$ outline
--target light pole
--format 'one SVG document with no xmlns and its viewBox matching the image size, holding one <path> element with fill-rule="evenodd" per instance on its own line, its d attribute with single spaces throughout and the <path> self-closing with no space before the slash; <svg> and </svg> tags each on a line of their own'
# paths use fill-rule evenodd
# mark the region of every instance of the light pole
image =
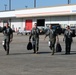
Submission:
<svg viewBox="0 0 76 75">
<path fill-rule="evenodd" d="M 36 0 L 34 0 L 34 8 L 36 8 Z"/>
<path fill-rule="evenodd" d="M 9 0 L 9 11 L 11 11 L 11 0 Z M 9 24 L 11 27 L 11 18 L 9 18 Z"/>
<path fill-rule="evenodd" d="M 70 16 L 68 14 L 68 23 L 69 25 Z M 72 3 L 71 2 L 71 0 L 68 0 L 68 4 Z"/>
<path fill-rule="evenodd" d="M 26 9 L 28 6 L 25 6 Z"/>
<path fill-rule="evenodd" d="M 11 0 L 9 0 L 9 10 L 11 10 Z"/>
<path fill-rule="evenodd" d="M 7 4 L 4 4 L 5 8 L 5 12 L 6 10 Z"/>
<path fill-rule="evenodd" d="M 71 0 L 68 0 L 68 4 L 72 3 L 71 2 Z"/>
</svg>

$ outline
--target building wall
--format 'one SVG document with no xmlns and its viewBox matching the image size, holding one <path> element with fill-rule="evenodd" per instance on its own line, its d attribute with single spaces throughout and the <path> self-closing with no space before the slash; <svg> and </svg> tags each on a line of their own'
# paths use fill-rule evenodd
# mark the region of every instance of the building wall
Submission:
<svg viewBox="0 0 76 75">
<path fill-rule="evenodd" d="M 50 19 L 51 21 L 50 17 L 35 17 L 37 18 L 33 18 L 33 26 L 35 22 L 36 24 L 38 18 L 39 19 L 45 19 L 45 28 L 47 23 L 51 23 Z"/>
<path fill-rule="evenodd" d="M 76 15 L 72 16 L 74 15 L 70 16 L 70 19 L 69 23 L 72 24 L 76 24 Z"/>
<path fill-rule="evenodd" d="M 51 23 L 50 19 L 51 21 L 50 17 L 37 17 L 33 18 L 25 18 L 21 19 L 15 18 L 14 20 L 14 17 L 11 21 L 11 26 L 12 28 L 14 24 L 15 31 L 17 27 L 17 30 L 20 26 L 22 30 L 25 28 L 26 24 L 26 22 L 25 24 L 26 20 L 32 20 L 32 28 L 35 22 L 36 23 L 37 23 L 37 19 L 45 19 L 45 28 L 47 23 Z"/>
<path fill-rule="evenodd" d="M 0 18 L 4 18 L 15 17 L 15 11 L 3 11 L 5 12 L 0 12 Z"/>
<path fill-rule="evenodd" d="M 11 20 L 11 24 L 12 30 L 14 28 L 16 32 L 18 30 L 20 26 L 21 29 L 23 29 L 23 19 L 20 19 L 16 18 L 18 19 L 14 18 L 12 19 Z"/>
<path fill-rule="evenodd" d="M 53 16 L 41 17 L 27 18 L 12 18 L 11 21 L 11 25 L 12 29 L 15 29 L 15 31 L 19 29 L 19 26 L 23 31 L 24 29 L 26 25 L 25 26 L 26 22 L 25 24 L 26 20 L 32 20 L 32 28 L 35 22 L 36 24 L 38 18 L 39 19 L 45 19 L 45 26 L 46 28 L 46 24 L 55 23 L 53 24 L 57 23 L 61 24 L 61 25 L 63 28 L 67 26 L 66 25 L 74 26 L 75 25 L 76 27 L 76 15 L 72 15 L 68 16 Z M 0 26 L 3 27 L 3 20 L 0 21 Z"/>
<path fill-rule="evenodd" d="M 69 22 L 68 17 L 69 16 L 54 16 L 56 17 L 51 17 L 51 23 L 57 23 L 61 24 L 63 28 L 67 25 L 68 25 Z"/>
<path fill-rule="evenodd" d="M 39 8 L 31 9 L 23 10 L 19 10 L 15 11 L 15 12 L 16 17 L 20 17 L 18 18 L 23 17 L 34 17 L 47 16 L 54 16 L 63 15 L 76 14 L 76 8 L 75 10 L 76 6 L 76 5 L 69 5 L 65 6 L 61 6 L 51 7 Z"/>
<path fill-rule="evenodd" d="M 51 17 L 51 23 L 57 23 L 61 24 L 62 27 L 66 27 L 66 25 L 72 26 L 76 25 L 76 15 L 72 15 L 68 16 L 59 16 Z"/>
<path fill-rule="evenodd" d="M 76 25 L 76 16 L 72 16 L 74 15 L 70 16 L 54 16 L 50 17 L 52 16 L 46 17 L 41 17 L 29 18 L 25 18 L 21 19 L 23 18 L 19 19 L 18 18 L 16 19 L 12 19 L 11 22 L 11 28 L 13 24 L 15 28 L 15 31 L 17 27 L 17 30 L 20 26 L 22 30 L 23 29 L 24 29 L 26 25 L 26 23 L 25 25 L 26 20 L 32 20 L 32 28 L 35 22 L 36 24 L 38 18 L 39 19 L 45 19 L 45 26 L 46 28 L 46 24 L 52 24 L 50 23 L 54 24 L 52 23 L 56 24 L 54 23 L 59 23 L 63 28 L 67 26 L 68 25 L 72 26 L 75 25 Z"/>
<path fill-rule="evenodd" d="M 23 30 L 24 29 L 26 25 L 25 26 L 26 22 L 25 24 L 26 20 L 32 20 L 32 28 L 35 22 L 36 24 L 38 18 L 39 19 L 45 19 L 45 26 L 46 28 L 46 24 L 54 23 L 58 23 L 62 25 L 62 27 L 66 27 L 66 25 L 70 25 L 71 26 L 76 25 L 76 5 L 63 5 L 65 6 L 61 6 L 49 7 L 41 8 L 27 9 L 18 10 L 8 11 L 0 12 L 0 26 L 2 26 L 3 28 L 4 22 L 3 24 L 4 20 L 9 20 L 7 19 L 11 18 L 11 26 L 14 30 L 15 28 L 15 31 L 19 29 L 19 27 Z"/>
<path fill-rule="evenodd" d="M 4 11 L 0 12 L 0 18 L 12 18 L 10 17 L 14 18 L 13 17 L 21 18 L 25 17 L 23 18 L 28 17 L 34 17 L 47 16 L 54 16 L 63 15 L 67 15 L 76 14 L 76 5 L 62 5 L 64 6 L 60 6 L 48 7 L 40 8 L 26 9 L 18 10 L 8 11 Z"/>
<path fill-rule="evenodd" d="M 3 20 L 0 20 L 0 26 L 3 27 Z"/>
</svg>

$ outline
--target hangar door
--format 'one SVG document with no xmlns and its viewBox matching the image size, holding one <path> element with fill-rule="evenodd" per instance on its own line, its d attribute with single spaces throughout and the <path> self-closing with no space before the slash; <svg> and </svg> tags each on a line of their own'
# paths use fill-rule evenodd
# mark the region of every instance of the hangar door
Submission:
<svg viewBox="0 0 76 75">
<path fill-rule="evenodd" d="M 25 29 L 27 30 L 31 30 L 32 28 L 32 20 L 26 20 L 25 23 Z"/>
<path fill-rule="evenodd" d="M 37 26 L 45 26 L 45 19 L 37 19 Z"/>
</svg>

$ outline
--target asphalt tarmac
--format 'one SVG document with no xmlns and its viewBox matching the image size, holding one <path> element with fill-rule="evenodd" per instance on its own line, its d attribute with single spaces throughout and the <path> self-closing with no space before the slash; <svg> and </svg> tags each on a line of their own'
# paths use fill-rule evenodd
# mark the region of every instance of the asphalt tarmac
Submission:
<svg viewBox="0 0 76 75">
<path fill-rule="evenodd" d="M 55 53 L 55 55 L 51 55 L 51 51 L 48 46 L 48 36 L 44 42 L 44 35 L 40 35 L 40 39 L 39 50 L 38 54 L 33 54 L 33 50 L 29 51 L 27 49 L 28 37 L 30 36 L 26 35 L 16 35 L 16 33 L 14 33 L 14 37 L 13 40 L 10 45 L 10 54 L 8 55 L 6 55 L 6 53 L 2 46 L 3 34 L 0 33 L 0 75 L 76 75 L 76 37 L 74 38 L 73 39 L 72 47 L 71 50 L 71 54 L 69 55 L 65 55 L 65 43 L 63 41 L 63 35 L 60 35 L 59 38 L 61 40 L 59 40 L 62 47 L 62 52 L 58 53 Z"/>
</svg>

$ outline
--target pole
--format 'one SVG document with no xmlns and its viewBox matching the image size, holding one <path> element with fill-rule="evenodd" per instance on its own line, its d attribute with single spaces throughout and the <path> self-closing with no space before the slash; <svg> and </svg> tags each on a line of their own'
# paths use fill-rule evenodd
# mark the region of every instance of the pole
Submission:
<svg viewBox="0 0 76 75">
<path fill-rule="evenodd" d="M 27 8 L 27 6 L 24 7 Z"/>
<path fill-rule="evenodd" d="M 9 0 L 9 11 L 11 11 L 11 0 Z M 11 27 L 11 18 L 9 18 L 9 24 Z"/>
<path fill-rule="evenodd" d="M 5 5 L 5 12 L 6 10 L 7 5 L 5 3 L 4 7 Z"/>
<path fill-rule="evenodd" d="M 68 14 L 68 26 L 69 24 L 70 16 Z M 68 4 L 72 3 L 71 2 L 71 0 L 68 0 Z"/>
<path fill-rule="evenodd" d="M 34 8 L 36 8 L 36 0 L 34 0 Z"/>
<path fill-rule="evenodd" d="M 72 3 L 71 2 L 71 0 L 68 0 L 68 4 Z"/>
<path fill-rule="evenodd" d="M 11 10 L 11 0 L 9 0 L 9 10 Z"/>
</svg>

